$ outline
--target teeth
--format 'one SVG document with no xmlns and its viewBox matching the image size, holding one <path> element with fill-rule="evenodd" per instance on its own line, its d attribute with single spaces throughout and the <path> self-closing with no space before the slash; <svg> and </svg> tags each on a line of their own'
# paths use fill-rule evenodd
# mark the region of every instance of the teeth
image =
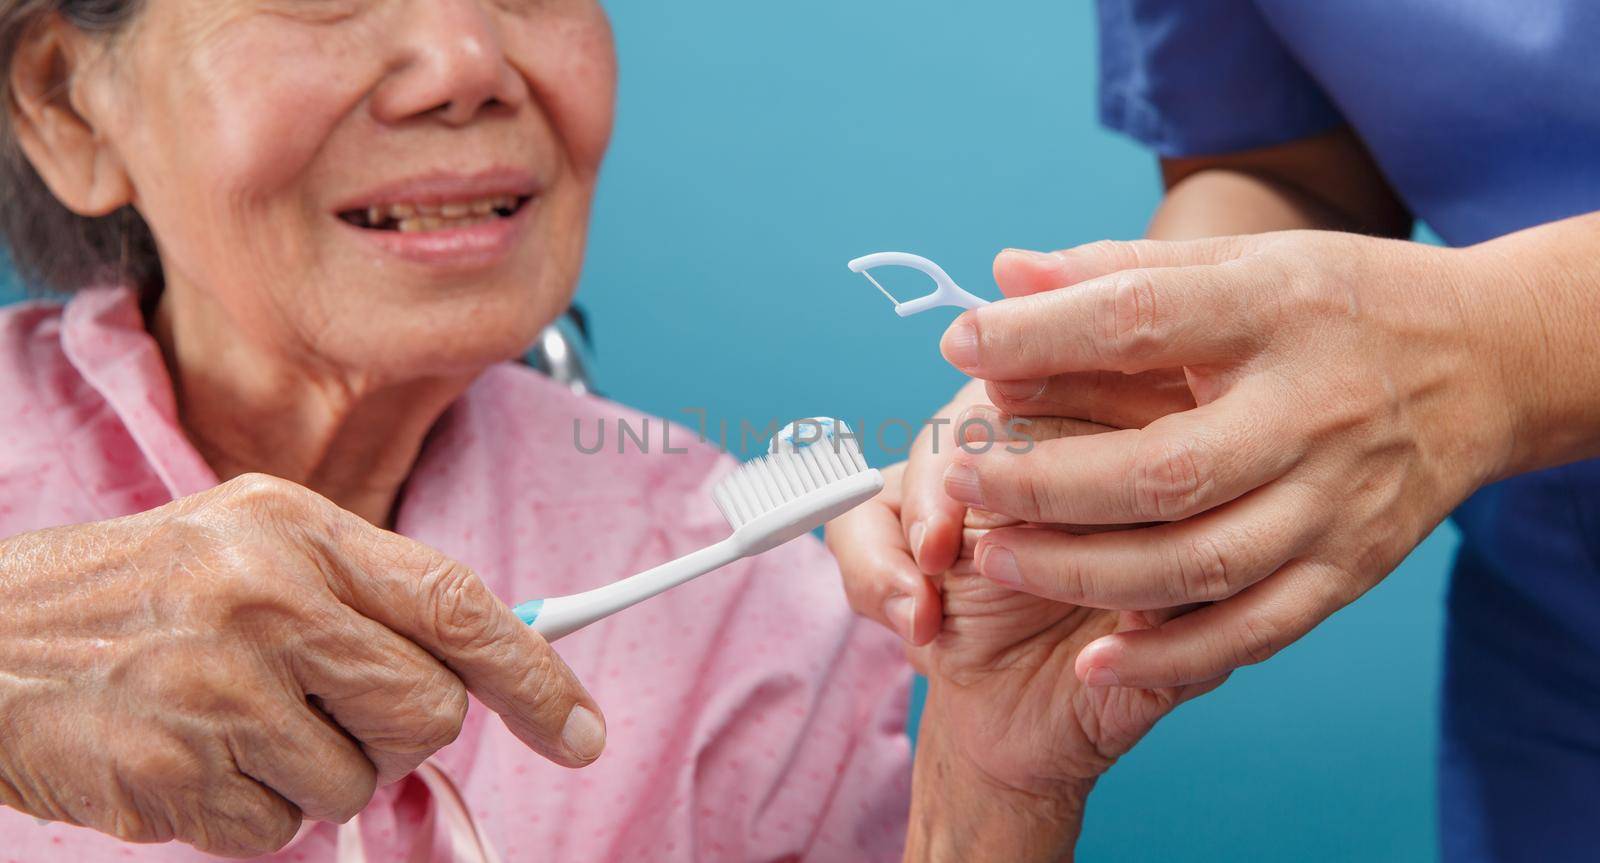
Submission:
<svg viewBox="0 0 1600 863">
<path fill-rule="evenodd" d="M 364 212 L 369 227 L 396 226 L 400 231 L 409 232 L 437 230 L 442 227 L 458 227 L 482 224 L 500 218 L 500 213 L 513 210 L 518 205 L 515 197 L 504 196 L 464 202 L 438 203 L 406 203 L 370 207 Z"/>
<path fill-rule="evenodd" d="M 421 216 L 409 219 L 401 220 L 398 225 L 398 230 L 403 233 L 436 231 L 442 228 L 461 228 L 490 223 L 499 217 L 490 215 L 456 219 L 446 219 L 437 217 Z"/>
</svg>

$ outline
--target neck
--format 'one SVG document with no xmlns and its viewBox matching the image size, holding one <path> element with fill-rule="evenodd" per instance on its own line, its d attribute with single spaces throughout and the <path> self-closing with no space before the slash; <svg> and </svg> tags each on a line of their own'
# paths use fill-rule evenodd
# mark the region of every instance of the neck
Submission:
<svg viewBox="0 0 1600 863">
<path fill-rule="evenodd" d="M 193 443 L 222 481 L 247 473 L 266 473 L 301 484 L 374 524 L 391 528 L 400 491 L 414 466 L 429 431 L 452 402 L 467 388 L 473 376 L 455 375 L 396 382 L 329 368 L 308 355 L 242 337 L 236 323 L 222 319 L 214 305 L 175 300 L 169 286 L 152 318 L 151 331 L 160 344 L 173 380 L 180 419 Z"/>
</svg>

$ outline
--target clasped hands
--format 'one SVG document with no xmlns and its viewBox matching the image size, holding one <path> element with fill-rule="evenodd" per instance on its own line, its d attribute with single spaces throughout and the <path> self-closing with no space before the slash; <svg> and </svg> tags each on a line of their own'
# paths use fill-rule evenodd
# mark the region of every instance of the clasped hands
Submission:
<svg viewBox="0 0 1600 863">
<path fill-rule="evenodd" d="M 940 415 L 955 421 L 926 429 L 883 497 L 832 525 L 829 536 L 855 609 L 899 632 L 931 684 L 927 719 L 968 768 L 999 786 L 1040 797 L 1065 788 L 1077 795 L 1177 703 L 1219 685 L 1235 668 L 1268 658 L 1382 580 L 1465 496 L 1513 468 L 1516 427 L 1508 381 L 1517 370 L 1498 367 L 1486 283 L 1498 270 L 1480 253 L 1326 232 L 1290 232 L 1192 242 L 1103 242 L 1059 253 L 1002 252 L 994 271 L 1005 300 L 960 316 L 942 338 L 943 356 L 973 380 Z M 989 432 L 1030 437 L 1031 446 L 972 445 Z"/>
</svg>

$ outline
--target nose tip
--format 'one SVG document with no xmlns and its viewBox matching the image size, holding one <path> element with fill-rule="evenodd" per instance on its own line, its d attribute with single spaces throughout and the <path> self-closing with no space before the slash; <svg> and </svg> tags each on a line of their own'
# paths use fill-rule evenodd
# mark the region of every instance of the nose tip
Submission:
<svg viewBox="0 0 1600 863">
<path fill-rule="evenodd" d="M 448 88 L 448 100 L 440 107 L 440 116 L 445 122 L 456 124 L 468 122 L 481 110 L 501 102 L 506 85 L 505 77 L 509 69 L 497 45 L 475 35 L 462 35 L 456 39 L 457 44 L 449 50 L 452 83 Z"/>
<path fill-rule="evenodd" d="M 410 22 L 407 55 L 373 102 L 381 118 L 392 122 L 427 115 L 451 125 L 467 124 L 488 108 L 514 105 L 522 96 L 525 86 L 508 59 L 492 20 L 474 3 L 454 3 L 439 0 L 421 5 L 433 7 L 433 14 L 416 15 Z"/>
</svg>

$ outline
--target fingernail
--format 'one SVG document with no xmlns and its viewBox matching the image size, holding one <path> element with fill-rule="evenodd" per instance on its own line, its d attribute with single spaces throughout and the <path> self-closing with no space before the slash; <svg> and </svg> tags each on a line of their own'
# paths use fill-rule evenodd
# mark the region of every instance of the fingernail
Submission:
<svg viewBox="0 0 1600 863">
<path fill-rule="evenodd" d="M 979 341 L 977 329 L 969 312 L 958 318 L 945 333 L 942 342 L 942 352 L 947 361 L 958 368 L 968 371 L 976 370 L 979 359 Z"/>
<path fill-rule="evenodd" d="M 1092 667 L 1088 672 L 1084 682 L 1090 687 L 1109 687 L 1121 685 L 1118 675 L 1111 667 Z"/>
<path fill-rule="evenodd" d="M 886 618 L 902 639 L 909 643 L 913 641 L 913 634 L 915 615 L 915 600 L 908 596 L 896 594 L 885 601 L 883 608 Z"/>
<path fill-rule="evenodd" d="M 995 408 L 985 405 L 975 405 L 965 409 L 956 425 L 957 431 L 962 443 L 973 444 L 990 442 L 998 436 L 998 429 L 1002 422 L 1002 414 Z"/>
<path fill-rule="evenodd" d="M 605 745 L 606 731 L 603 723 L 597 715 L 582 705 L 577 705 L 571 711 L 562 731 L 562 740 L 572 754 L 585 763 L 600 757 Z"/>
<path fill-rule="evenodd" d="M 947 469 L 944 476 L 945 491 L 948 495 L 958 501 L 975 507 L 984 508 L 983 500 L 977 472 L 971 465 L 963 462 L 957 462 Z"/>
<path fill-rule="evenodd" d="M 922 556 L 922 547 L 927 531 L 926 523 L 918 519 L 911 527 L 908 533 L 908 537 L 914 559 L 920 563 Z"/>
<path fill-rule="evenodd" d="M 1022 579 L 1014 554 L 1008 549 L 998 546 L 988 545 L 985 550 L 979 565 L 980 570 L 986 578 L 1003 585 L 1014 588 L 1022 586 Z"/>
<path fill-rule="evenodd" d="M 1045 392 L 1048 382 L 1042 378 L 1037 380 L 1002 382 L 995 382 L 991 384 L 996 392 L 1005 400 L 1014 402 L 1031 401 L 1037 398 Z"/>
</svg>

